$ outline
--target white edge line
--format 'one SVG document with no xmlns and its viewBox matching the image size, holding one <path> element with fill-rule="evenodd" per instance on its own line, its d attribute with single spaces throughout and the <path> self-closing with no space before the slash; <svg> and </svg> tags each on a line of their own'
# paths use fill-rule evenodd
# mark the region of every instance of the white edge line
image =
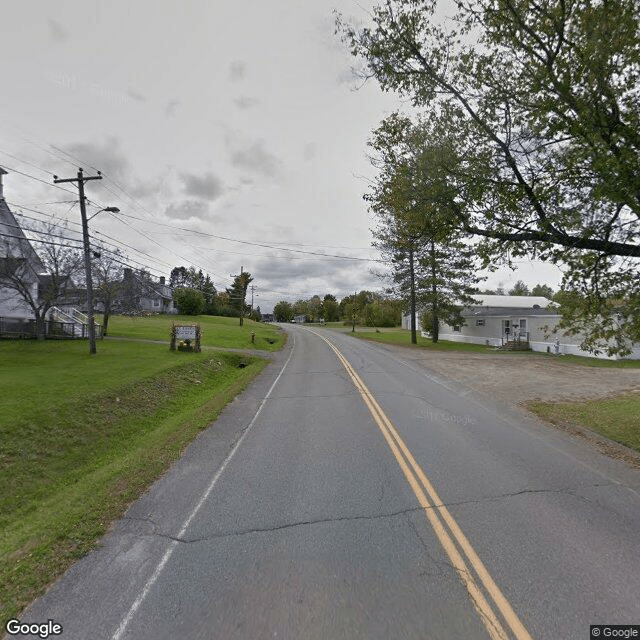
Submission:
<svg viewBox="0 0 640 640">
<path fill-rule="evenodd" d="M 293 343 L 291 351 L 281 370 L 263 399 L 253 418 L 216 473 L 202 496 L 185 521 L 177 537 L 184 535 L 189 525 L 208 497 L 227 466 L 254 425 L 264 406 L 270 397 L 273 390 L 283 374 L 292 357 L 295 347 L 295 334 L 293 334 Z M 122 636 L 133 617 L 160 575 L 164 567 L 170 558 L 178 544 L 177 540 L 173 540 L 152 575 L 148 580 L 140 594 L 133 603 L 117 629 L 112 636 L 110 640 L 119 640 Z"/>
</svg>

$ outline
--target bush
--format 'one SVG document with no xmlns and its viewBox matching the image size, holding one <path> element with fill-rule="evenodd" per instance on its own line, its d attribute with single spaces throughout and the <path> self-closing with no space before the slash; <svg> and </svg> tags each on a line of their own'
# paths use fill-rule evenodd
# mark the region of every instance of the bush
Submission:
<svg viewBox="0 0 640 640">
<path fill-rule="evenodd" d="M 203 312 L 205 305 L 205 300 L 203 294 L 198 290 L 184 287 L 175 289 L 173 293 L 173 298 L 177 306 L 180 313 L 186 315 L 199 315 Z"/>
</svg>

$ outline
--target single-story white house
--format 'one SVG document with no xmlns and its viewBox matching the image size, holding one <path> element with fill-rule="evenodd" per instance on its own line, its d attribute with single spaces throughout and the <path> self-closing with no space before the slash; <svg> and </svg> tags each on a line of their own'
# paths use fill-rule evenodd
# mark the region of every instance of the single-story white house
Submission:
<svg viewBox="0 0 640 640">
<path fill-rule="evenodd" d="M 563 330 L 554 331 L 561 319 L 556 304 L 544 297 L 535 296 L 481 295 L 474 296 L 479 303 L 465 308 L 462 312 L 465 323 L 459 326 L 451 326 L 445 323 L 441 324 L 439 338 L 443 340 L 481 344 L 498 347 L 512 341 L 528 342 L 529 347 L 534 351 L 595 357 L 592 353 L 583 350 L 579 347 L 583 339 L 580 335 L 565 335 Z M 632 354 L 627 358 L 640 359 L 640 346 L 634 346 Z M 406 329 L 410 328 L 410 313 L 402 318 L 402 326 Z M 420 327 L 420 312 L 416 312 L 416 326 Z M 617 359 L 600 353 L 599 358 Z M 423 337 L 428 337 L 427 332 L 422 332 Z"/>
</svg>

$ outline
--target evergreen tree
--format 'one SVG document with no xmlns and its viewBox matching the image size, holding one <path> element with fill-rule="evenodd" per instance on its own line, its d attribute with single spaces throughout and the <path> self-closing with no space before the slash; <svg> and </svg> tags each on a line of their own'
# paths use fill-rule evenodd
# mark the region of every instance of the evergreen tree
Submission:
<svg viewBox="0 0 640 640">
<path fill-rule="evenodd" d="M 447 151 L 434 145 L 425 137 L 423 129 L 415 126 L 406 118 L 396 117 L 387 120 L 375 133 L 371 145 L 379 153 L 374 162 L 381 171 L 371 191 L 365 196 L 378 219 L 379 225 L 374 231 L 375 245 L 389 261 L 396 291 L 410 306 L 412 342 L 416 342 L 415 316 L 418 304 L 429 311 L 429 332 L 434 342 L 438 342 L 440 322 L 446 322 L 452 325 L 462 324 L 461 307 L 475 302 L 473 295 L 478 292 L 476 285 L 483 279 L 478 276 L 474 249 L 461 230 L 454 214 L 443 195 L 447 189 L 441 175 L 433 169 L 438 165 L 437 158 Z"/>
<path fill-rule="evenodd" d="M 243 320 L 250 310 L 246 304 L 246 295 L 249 284 L 253 281 L 251 274 L 243 271 L 240 275 L 235 276 L 232 286 L 226 290 L 229 295 L 230 305 L 236 312 L 240 319 L 240 326 L 243 326 Z"/>
</svg>

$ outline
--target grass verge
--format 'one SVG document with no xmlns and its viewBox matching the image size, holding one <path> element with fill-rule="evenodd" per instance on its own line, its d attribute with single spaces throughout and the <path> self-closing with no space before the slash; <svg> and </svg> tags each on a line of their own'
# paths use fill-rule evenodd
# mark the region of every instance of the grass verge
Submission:
<svg viewBox="0 0 640 640">
<path fill-rule="evenodd" d="M 171 353 L 166 345 L 117 341 L 101 341 L 97 356 L 89 357 L 86 342 L 49 342 L 20 341 L 0 343 L 0 501 L 0 621 L 16 616 L 79 557 L 86 554 L 110 525 L 180 455 L 186 445 L 215 419 L 222 408 L 267 364 L 265 360 L 240 354 L 210 351 L 199 354 Z"/>
<path fill-rule="evenodd" d="M 411 332 L 400 328 L 380 328 L 382 329 L 357 327 L 355 332 L 348 331 L 350 335 L 362 339 L 389 344 L 401 345 L 411 347 L 419 347 L 425 349 L 445 351 L 458 351 L 482 353 L 496 353 L 495 348 L 477 344 L 446 341 L 441 340 L 437 343 L 433 343 L 430 338 L 423 338 L 418 332 L 416 345 L 411 344 Z"/>
<path fill-rule="evenodd" d="M 527 403 L 527 408 L 545 420 L 557 425 L 564 426 L 578 425 L 589 429 L 607 438 L 640 452 L 640 393 L 632 393 L 610 398 L 576 402 L 548 403 L 538 401 Z"/>
<path fill-rule="evenodd" d="M 164 341 L 169 345 L 169 333 L 172 323 L 188 325 L 200 324 L 203 333 L 202 348 L 212 347 L 256 349 L 270 351 L 277 351 L 283 346 L 286 334 L 273 325 L 260 323 L 245 319 L 242 327 L 240 327 L 238 318 L 210 316 L 155 315 L 146 317 L 136 317 L 114 316 L 109 320 L 108 335 L 112 337 L 132 338 Z M 254 332 L 254 343 L 250 340 Z"/>
<path fill-rule="evenodd" d="M 606 368 L 640 368 L 640 360 L 609 360 L 571 355 L 556 356 L 551 354 L 529 351 L 501 351 L 492 346 L 441 340 L 437 343 L 433 343 L 431 339 L 422 337 L 418 332 L 416 345 L 411 344 L 411 334 L 409 330 L 397 328 L 384 328 L 380 329 L 364 327 L 358 327 L 355 333 L 347 332 L 358 338 L 377 342 L 438 351 L 454 351 L 478 353 L 497 355 L 508 355 L 525 358 L 538 358 L 561 363 Z"/>
</svg>

